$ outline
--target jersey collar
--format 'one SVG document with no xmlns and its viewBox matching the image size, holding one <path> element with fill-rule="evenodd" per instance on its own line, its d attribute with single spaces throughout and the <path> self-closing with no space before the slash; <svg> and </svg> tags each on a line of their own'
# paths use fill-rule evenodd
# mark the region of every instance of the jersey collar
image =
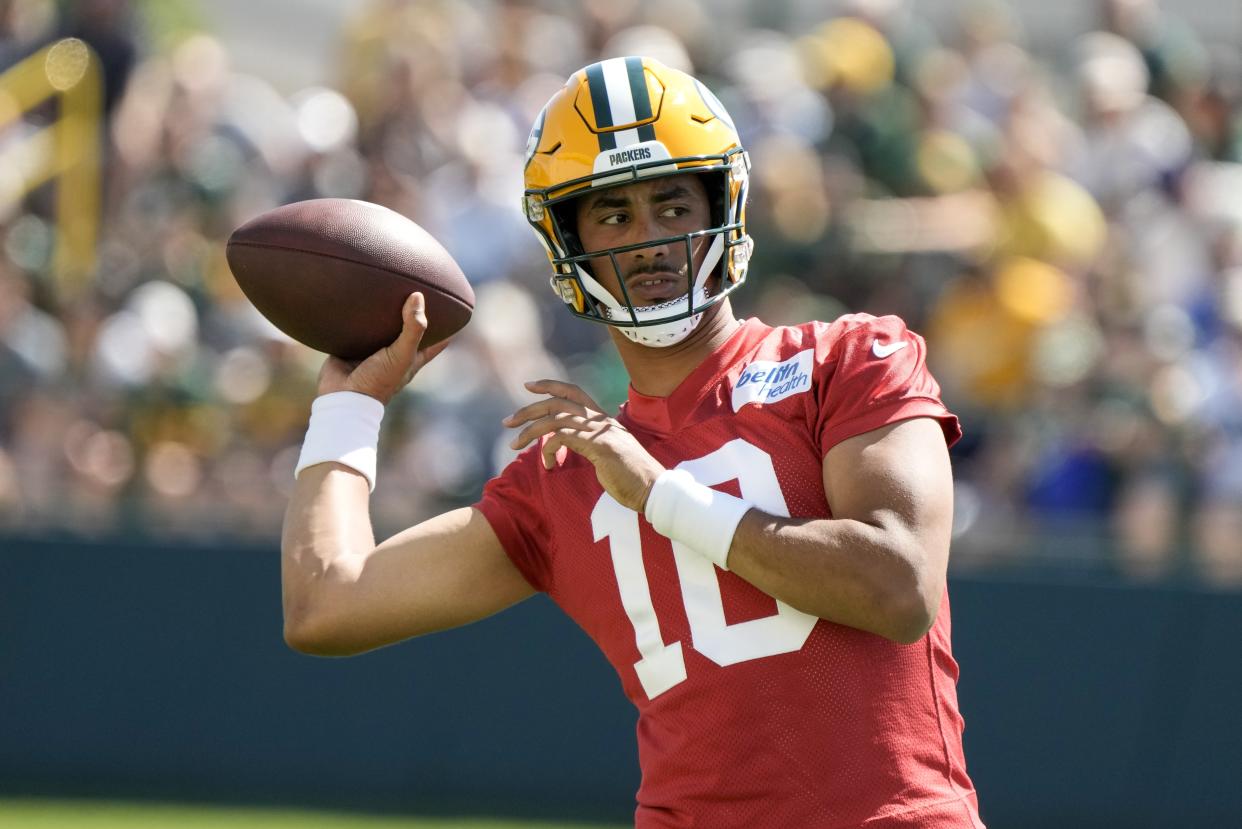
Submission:
<svg viewBox="0 0 1242 829">
<path fill-rule="evenodd" d="M 621 407 L 620 417 L 622 421 L 647 431 L 665 434 L 674 432 L 682 426 L 706 393 L 718 384 L 719 379 L 735 364 L 739 356 L 753 349 L 772 328 L 754 318 L 744 319 L 735 332 L 690 373 L 668 397 L 658 397 L 642 394 L 629 385 L 627 400 Z"/>
</svg>

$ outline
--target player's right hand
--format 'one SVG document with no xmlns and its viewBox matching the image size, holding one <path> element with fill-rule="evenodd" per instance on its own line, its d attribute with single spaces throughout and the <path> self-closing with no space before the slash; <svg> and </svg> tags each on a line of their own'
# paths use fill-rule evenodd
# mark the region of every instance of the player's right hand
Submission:
<svg viewBox="0 0 1242 829">
<path fill-rule="evenodd" d="M 318 395 L 341 391 L 351 391 L 371 396 L 386 405 L 404 386 L 408 384 L 419 370 L 441 352 L 452 339 L 445 340 L 420 352 L 418 347 L 427 326 L 424 296 L 416 291 L 408 297 L 402 308 L 402 331 L 392 343 L 360 362 L 350 362 L 334 356 L 328 357 L 321 369 L 318 380 Z"/>
</svg>

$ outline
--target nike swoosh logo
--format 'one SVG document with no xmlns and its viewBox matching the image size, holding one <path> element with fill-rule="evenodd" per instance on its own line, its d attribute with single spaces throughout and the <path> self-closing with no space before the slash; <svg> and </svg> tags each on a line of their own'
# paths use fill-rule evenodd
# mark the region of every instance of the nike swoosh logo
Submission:
<svg viewBox="0 0 1242 829">
<path fill-rule="evenodd" d="M 901 341 L 894 343 L 886 344 L 882 344 L 877 340 L 873 340 L 872 352 L 876 358 L 883 359 L 906 347 L 909 343 L 906 341 Z"/>
</svg>

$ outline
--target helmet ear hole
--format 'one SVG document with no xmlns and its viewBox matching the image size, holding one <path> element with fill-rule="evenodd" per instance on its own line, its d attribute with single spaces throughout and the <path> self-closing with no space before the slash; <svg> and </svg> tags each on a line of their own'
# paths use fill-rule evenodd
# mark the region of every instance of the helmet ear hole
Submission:
<svg viewBox="0 0 1242 829">
<path fill-rule="evenodd" d="M 586 253 L 577 232 L 577 199 L 572 199 L 567 202 L 550 207 L 553 223 L 564 247 L 569 256 L 579 256 Z M 595 276 L 590 261 L 582 261 L 577 264 L 590 275 Z"/>
<path fill-rule="evenodd" d="M 568 254 L 572 256 L 581 255 L 584 251 L 577 232 L 577 220 L 576 199 L 565 203 L 552 206 L 550 210 L 554 225 Z"/>
<path fill-rule="evenodd" d="M 717 227 L 728 223 L 728 202 L 726 190 L 727 186 L 727 177 L 724 172 L 716 172 L 702 176 L 703 182 L 707 193 L 711 223 Z"/>
</svg>

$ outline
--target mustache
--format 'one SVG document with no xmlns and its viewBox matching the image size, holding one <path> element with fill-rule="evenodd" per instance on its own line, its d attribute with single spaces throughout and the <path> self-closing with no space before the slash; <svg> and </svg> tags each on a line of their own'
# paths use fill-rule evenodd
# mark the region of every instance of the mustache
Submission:
<svg viewBox="0 0 1242 829">
<path fill-rule="evenodd" d="M 663 275 L 675 277 L 685 277 L 688 273 L 688 268 L 685 264 L 675 267 L 667 264 L 653 262 L 638 265 L 626 273 L 626 281 L 628 282 L 638 277 L 650 275 Z"/>
</svg>

